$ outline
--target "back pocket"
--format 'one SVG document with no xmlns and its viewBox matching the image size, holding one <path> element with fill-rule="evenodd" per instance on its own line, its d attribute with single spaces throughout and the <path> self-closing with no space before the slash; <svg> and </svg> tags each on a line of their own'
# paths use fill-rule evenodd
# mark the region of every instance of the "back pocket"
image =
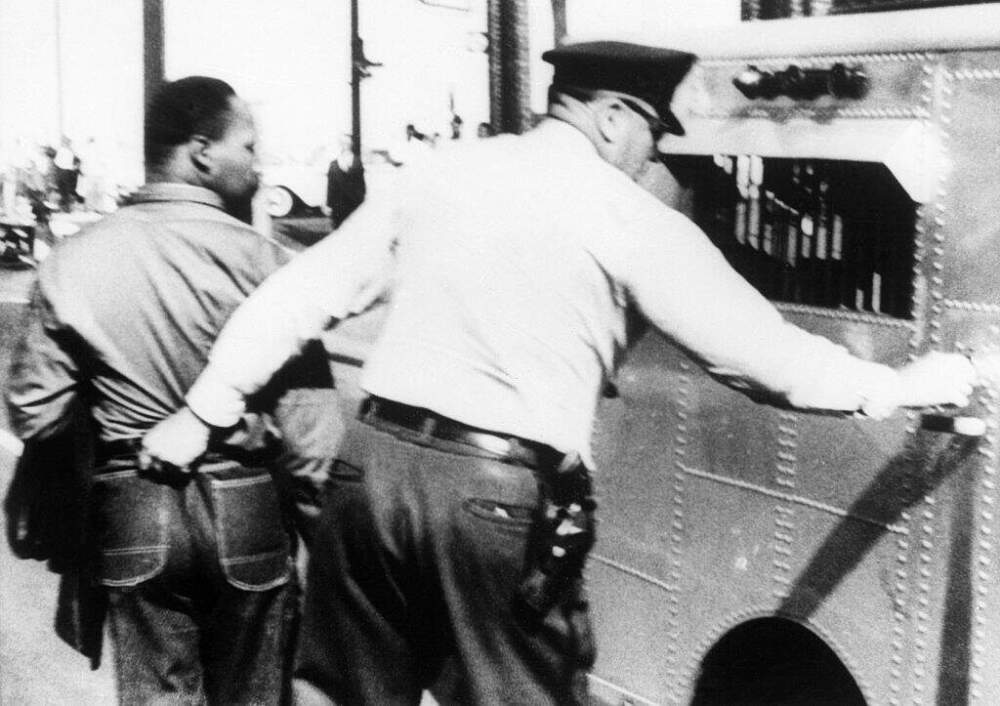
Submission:
<svg viewBox="0 0 1000 706">
<path fill-rule="evenodd" d="M 134 586 L 157 575 L 167 563 L 167 525 L 170 499 L 166 495 L 171 491 L 167 486 L 139 477 L 135 470 L 122 470 L 95 475 L 92 492 L 96 518 L 95 529 L 100 552 L 99 578 L 103 585 L 114 587 Z"/>
<path fill-rule="evenodd" d="M 222 478 L 212 477 L 210 481 L 215 508 L 221 567 L 229 583 L 242 590 L 261 591 L 286 583 L 291 575 L 291 547 L 289 535 L 282 520 L 281 508 L 276 487 L 267 470 L 257 469 L 239 477 Z"/>
</svg>

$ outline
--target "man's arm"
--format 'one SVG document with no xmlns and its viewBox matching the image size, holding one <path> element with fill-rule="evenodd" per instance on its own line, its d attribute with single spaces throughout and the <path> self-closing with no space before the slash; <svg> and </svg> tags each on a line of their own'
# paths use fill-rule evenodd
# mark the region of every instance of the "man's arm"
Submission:
<svg viewBox="0 0 1000 706">
<path fill-rule="evenodd" d="M 244 410 L 246 398 L 264 386 L 274 373 L 308 341 L 338 320 L 364 310 L 381 295 L 387 285 L 395 237 L 395 209 L 388 199 L 367 201 L 337 232 L 298 255 L 292 262 L 268 278 L 233 314 L 213 347 L 208 364 L 187 395 L 187 406 L 155 427 L 143 440 L 145 463 L 160 461 L 185 467 L 205 451 L 211 427 L 226 428 L 236 423 Z"/>
<path fill-rule="evenodd" d="M 282 453 L 275 463 L 273 477 L 281 490 L 286 506 L 306 544 L 311 542 L 319 512 L 321 494 L 326 485 L 339 443 L 345 429 L 339 395 L 336 389 L 328 355 L 321 340 L 311 340 L 299 355 L 288 361 L 248 403 L 248 407 L 266 410 L 281 440 Z"/>
<path fill-rule="evenodd" d="M 776 308 L 735 271 L 697 226 L 677 212 L 661 212 L 639 220 L 639 235 L 617 250 L 605 245 L 601 258 L 611 258 L 634 299 L 651 322 L 712 370 L 719 370 L 785 398 L 793 407 L 861 412 L 882 418 L 901 406 L 912 407 L 942 404 L 966 405 L 975 377 L 973 366 L 962 355 L 935 353 L 898 370 L 853 356 L 841 346 L 786 322 Z"/>
<path fill-rule="evenodd" d="M 23 321 L 24 331 L 14 350 L 6 388 L 7 403 L 14 431 L 20 439 L 45 439 L 60 433 L 73 418 L 73 405 L 78 393 L 79 368 L 72 351 L 79 343 L 74 334 L 58 323 L 49 301 L 43 294 L 39 284 L 33 290 L 31 306 Z"/>
</svg>

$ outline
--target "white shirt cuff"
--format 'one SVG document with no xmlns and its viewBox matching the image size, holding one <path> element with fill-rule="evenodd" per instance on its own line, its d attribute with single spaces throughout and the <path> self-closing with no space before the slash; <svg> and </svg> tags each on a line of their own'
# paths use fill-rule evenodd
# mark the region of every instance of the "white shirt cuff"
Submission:
<svg viewBox="0 0 1000 706">
<path fill-rule="evenodd" d="M 186 404 L 196 416 L 211 426 L 223 428 L 231 427 L 237 423 L 245 410 L 245 400 L 242 394 L 231 387 L 207 377 L 203 374 L 195 383 L 189 391 L 186 397 Z"/>
</svg>

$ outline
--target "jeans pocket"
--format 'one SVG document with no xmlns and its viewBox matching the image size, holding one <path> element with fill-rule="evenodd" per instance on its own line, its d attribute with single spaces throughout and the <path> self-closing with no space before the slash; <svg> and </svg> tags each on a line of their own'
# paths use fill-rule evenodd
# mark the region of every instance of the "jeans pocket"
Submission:
<svg viewBox="0 0 1000 706">
<path fill-rule="evenodd" d="M 495 528 L 500 530 L 517 534 L 525 534 L 531 525 L 534 511 L 532 507 L 510 504 L 482 498 L 469 498 L 464 501 L 462 507 L 463 511 L 474 517 L 485 521 Z"/>
<path fill-rule="evenodd" d="M 261 591 L 286 583 L 291 575 L 291 543 L 282 515 L 277 489 L 267 469 L 257 472 L 230 478 L 211 477 L 212 498 L 215 508 L 221 567 L 229 583 L 242 590 Z"/>
<path fill-rule="evenodd" d="M 169 487 L 140 477 L 134 469 L 98 474 L 94 479 L 93 494 L 95 513 L 95 531 L 99 550 L 99 575 L 102 585 L 114 587 L 134 586 L 155 576 L 163 570 L 167 560 L 168 538 L 167 528 L 169 507 Z"/>
</svg>

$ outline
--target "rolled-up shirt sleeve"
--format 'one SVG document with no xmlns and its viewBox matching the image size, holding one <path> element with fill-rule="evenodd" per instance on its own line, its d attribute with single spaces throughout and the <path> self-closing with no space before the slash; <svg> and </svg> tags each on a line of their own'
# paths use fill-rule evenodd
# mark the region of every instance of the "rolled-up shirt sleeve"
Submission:
<svg viewBox="0 0 1000 706">
<path fill-rule="evenodd" d="M 73 333 L 58 323 L 51 304 L 37 284 L 32 295 L 31 307 L 25 319 L 25 329 L 14 350 L 6 388 L 7 403 L 14 431 L 20 439 L 44 439 L 61 431 L 72 418 L 71 407 L 78 394 L 79 367 L 70 350 L 75 340 Z"/>
<path fill-rule="evenodd" d="M 651 323 L 713 371 L 785 398 L 793 407 L 853 411 L 870 404 L 893 407 L 897 404 L 899 381 L 895 369 L 853 356 L 845 348 L 785 321 L 780 312 L 730 266 L 722 255 L 697 226 L 681 214 L 641 199 L 634 212 L 630 230 L 612 239 L 599 238 L 595 244 L 598 260 L 607 264 Z"/>
<path fill-rule="evenodd" d="M 289 264 L 268 278 L 232 315 L 213 347 L 208 364 L 186 396 L 188 407 L 201 419 L 214 426 L 227 427 L 237 423 L 245 407 L 245 398 L 260 389 L 285 362 L 333 322 L 364 310 L 381 295 L 388 283 L 396 234 L 396 209 L 388 199 L 367 201 L 337 231 L 299 255 Z"/>
</svg>

